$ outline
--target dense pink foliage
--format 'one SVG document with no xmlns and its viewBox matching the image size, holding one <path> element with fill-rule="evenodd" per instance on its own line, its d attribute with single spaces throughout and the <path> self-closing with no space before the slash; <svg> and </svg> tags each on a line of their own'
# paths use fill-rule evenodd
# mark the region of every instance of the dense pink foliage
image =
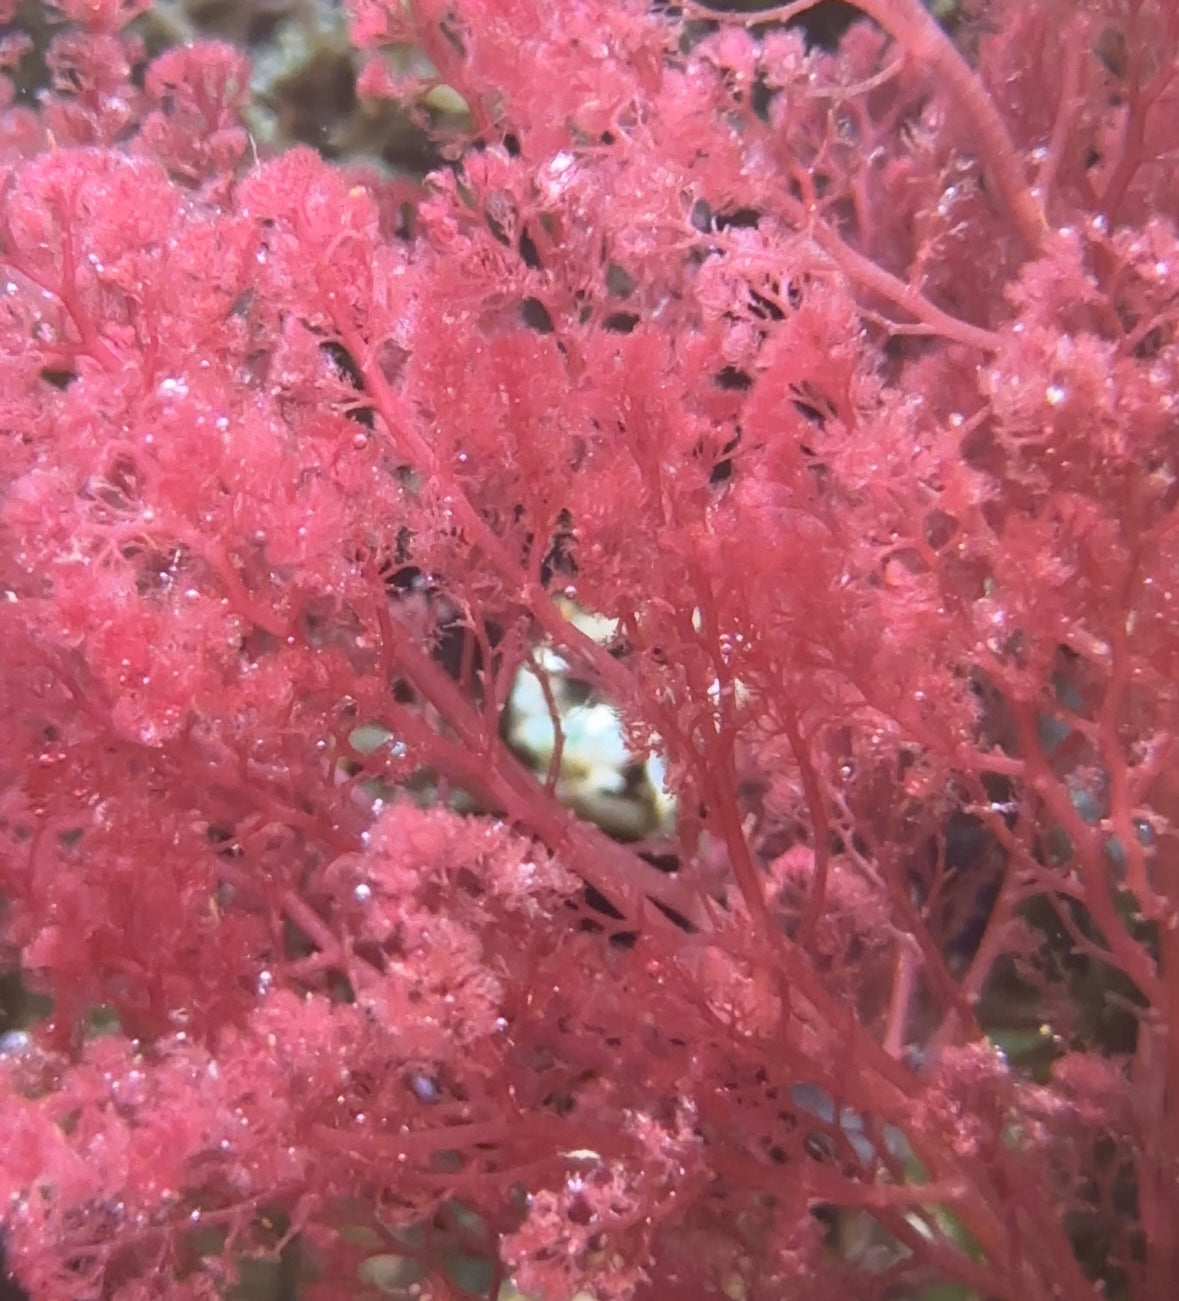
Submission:
<svg viewBox="0 0 1179 1301">
<path fill-rule="evenodd" d="M 797 32 L 669 17 L 639 0 L 354 0 L 362 87 L 419 103 L 431 82 L 399 78 L 381 51 L 393 41 L 420 46 L 472 114 L 410 209 L 381 175 L 334 169 L 306 149 L 257 163 L 239 119 L 250 72 L 229 47 L 176 48 L 148 67 L 125 27 L 143 3 L 61 1 L 49 91 L 36 108 L 0 96 L 0 935 L 6 959 L 53 1007 L 3 1058 L 0 1199 L 10 1265 L 36 1299 L 213 1296 L 240 1258 L 298 1236 L 309 1273 L 300 1295 L 360 1297 L 366 1256 L 419 1252 L 438 1297 L 454 1250 L 489 1257 L 529 1295 L 661 1298 L 1169 1298 L 1179 1255 L 1179 573 L 1179 72 L 1177 0 L 996 0 L 961 29 L 959 54 L 914 0 L 869 0 L 836 54 L 809 52 Z M 659 747 L 679 809 L 671 873 L 567 810 L 501 739 L 499 720 L 514 672 L 545 642 L 620 709 L 636 748 Z M 1039 1067 L 1012 1065 L 986 1036 L 988 998 L 1007 985 L 1046 1027 Z M 604 647 L 566 620 L 571 598 L 618 623 Z M 359 725 L 384 727 L 392 743 L 358 748 Z M 955 851 L 949 828 L 970 828 L 982 851 Z"/>
</svg>

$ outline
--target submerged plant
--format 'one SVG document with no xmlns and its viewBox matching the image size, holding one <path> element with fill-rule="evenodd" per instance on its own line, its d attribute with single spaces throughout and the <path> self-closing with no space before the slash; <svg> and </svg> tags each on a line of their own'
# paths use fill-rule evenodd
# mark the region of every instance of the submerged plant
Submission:
<svg viewBox="0 0 1179 1301">
<path fill-rule="evenodd" d="M 365 95 L 395 97 L 435 132 L 448 165 L 415 184 L 298 150 L 257 161 L 240 121 L 249 89 L 245 56 L 224 44 L 174 48 L 145 65 L 129 24 L 144 4 L 59 0 L 47 92 L 0 114 L 0 694 L 0 943 L 48 1014 L 4 1040 L 0 1199 L 10 1268 L 36 1299 L 220 1296 L 253 1255 L 296 1255 L 297 1295 L 459 1294 L 660 1298 L 1169 1298 L 1179 1233 L 1177 413 L 1179 6 L 1172 0 L 996 0 L 946 34 L 916 0 L 855 0 L 865 16 L 828 52 L 784 25 L 806 2 L 736 21 L 695 4 L 355 0 L 350 13 Z M 575 681 L 616 713 L 625 759 L 664 780 L 669 820 L 624 844 L 569 800 L 561 694 Z M 521 680 L 552 712 L 541 755 L 514 740 L 506 707 Z"/>
</svg>

